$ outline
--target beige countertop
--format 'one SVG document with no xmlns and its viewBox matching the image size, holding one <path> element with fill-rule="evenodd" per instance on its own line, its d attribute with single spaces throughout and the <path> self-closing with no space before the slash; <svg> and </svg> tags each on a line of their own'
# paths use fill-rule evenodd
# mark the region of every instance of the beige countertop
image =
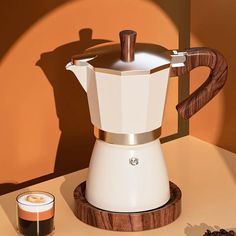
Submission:
<svg viewBox="0 0 236 236">
<path fill-rule="evenodd" d="M 56 214 L 55 225 L 56 229 L 55 236 L 72 236 L 76 235 L 103 236 L 123 235 L 148 236 L 169 236 L 173 235 L 182 236 L 201 236 L 207 228 L 211 230 L 221 228 L 232 229 L 236 229 L 236 154 L 227 151 L 193 137 L 188 136 L 183 138 L 163 144 L 163 150 L 166 160 L 170 180 L 177 184 L 182 189 L 182 212 L 179 218 L 171 224 L 158 229 L 140 232 L 126 233 L 115 232 L 98 229 L 87 225 L 79 221 L 73 214 L 73 190 L 78 184 L 86 179 L 87 169 L 82 170 L 35 185 L 5 195 L 0 196 L 0 236 L 13 236 L 17 235 L 15 228 L 16 222 L 15 198 L 20 193 L 29 190 L 42 190 L 50 192 L 56 196 Z"/>
</svg>

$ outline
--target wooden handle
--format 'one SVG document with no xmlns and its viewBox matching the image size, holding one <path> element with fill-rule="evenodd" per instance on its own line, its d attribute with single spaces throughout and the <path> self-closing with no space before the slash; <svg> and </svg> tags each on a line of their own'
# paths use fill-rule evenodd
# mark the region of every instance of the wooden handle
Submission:
<svg viewBox="0 0 236 236">
<path fill-rule="evenodd" d="M 185 74 L 189 72 L 193 69 L 199 66 L 208 66 L 211 70 L 210 74 L 206 81 L 196 90 L 188 97 L 177 105 L 176 108 L 178 112 L 184 119 L 188 119 L 197 112 L 213 98 L 222 88 L 226 82 L 228 69 L 227 63 L 225 59 L 222 54 L 221 54 L 215 50 L 207 48 L 191 48 L 186 50 L 187 54 L 186 55 L 186 59 L 185 66 L 181 67 L 172 67 L 170 72 L 170 76 L 180 76 Z"/>
<path fill-rule="evenodd" d="M 121 50 L 121 55 L 120 57 L 122 61 L 129 62 L 134 61 L 134 55 L 135 49 L 134 51 L 136 38 L 137 33 L 135 31 L 131 30 L 124 30 L 119 33 L 120 38 Z"/>
</svg>

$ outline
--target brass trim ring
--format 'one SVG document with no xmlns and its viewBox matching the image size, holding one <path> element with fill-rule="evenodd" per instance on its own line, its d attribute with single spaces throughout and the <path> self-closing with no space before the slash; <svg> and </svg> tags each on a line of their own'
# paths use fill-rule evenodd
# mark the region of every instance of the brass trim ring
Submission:
<svg viewBox="0 0 236 236">
<path fill-rule="evenodd" d="M 96 138 L 111 144 L 122 145 L 138 145 L 147 143 L 155 140 L 159 138 L 161 134 L 161 127 L 152 131 L 147 132 L 143 133 L 133 134 L 127 134 L 113 133 L 101 130 L 95 127 L 94 128 L 94 134 Z"/>
</svg>

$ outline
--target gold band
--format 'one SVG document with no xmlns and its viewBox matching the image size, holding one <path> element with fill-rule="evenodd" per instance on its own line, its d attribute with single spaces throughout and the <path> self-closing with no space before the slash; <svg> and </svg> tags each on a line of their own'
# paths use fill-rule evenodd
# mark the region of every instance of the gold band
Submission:
<svg viewBox="0 0 236 236">
<path fill-rule="evenodd" d="M 96 138 L 111 144 L 124 145 L 138 145 L 147 143 L 155 140 L 160 137 L 161 133 L 161 127 L 152 131 L 147 132 L 143 133 L 133 134 L 127 134 L 113 133 L 101 130 L 95 127 L 94 128 L 94 134 Z"/>
</svg>

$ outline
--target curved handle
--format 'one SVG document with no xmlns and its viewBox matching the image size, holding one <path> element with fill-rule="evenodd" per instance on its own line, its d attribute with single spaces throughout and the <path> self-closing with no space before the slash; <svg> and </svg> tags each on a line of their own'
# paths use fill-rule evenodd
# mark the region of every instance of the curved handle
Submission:
<svg viewBox="0 0 236 236">
<path fill-rule="evenodd" d="M 206 81 L 196 90 L 188 97 L 177 105 L 176 108 L 178 112 L 184 119 L 188 119 L 197 112 L 211 100 L 222 88 L 226 82 L 228 69 L 227 63 L 225 59 L 222 54 L 215 50 L 207 48 L 191 48 L 186 50 L 186 57 L 185 66 L 181 67 L 172 67 L 170 71 L 170 76 L 180 76 L 185 74 L 189 72 L 193 69 L 199 66 L 208 66 L 211 70 L 210 74 Z"/>
</svg>

